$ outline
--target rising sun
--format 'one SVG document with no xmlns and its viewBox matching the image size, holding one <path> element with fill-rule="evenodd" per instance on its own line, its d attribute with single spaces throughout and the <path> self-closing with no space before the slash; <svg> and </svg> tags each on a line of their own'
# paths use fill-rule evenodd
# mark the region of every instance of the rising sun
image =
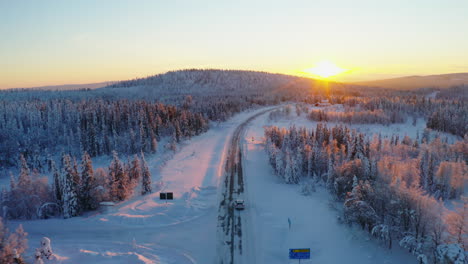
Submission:
<svg viewBox="0 0 468 264">
<path fill-rule="evenodd" d="M 308 73 L 309 74 L 317 75 L 323 78 L 326 78 L 337 75 L 346 71 L 348 70 L 344 69 L 343 69 L 339 67 L 333 63 L 328 61 L 321 61 L 316 64 L 315 67 L 304 70 L 304 72 Z"/>
</svg>

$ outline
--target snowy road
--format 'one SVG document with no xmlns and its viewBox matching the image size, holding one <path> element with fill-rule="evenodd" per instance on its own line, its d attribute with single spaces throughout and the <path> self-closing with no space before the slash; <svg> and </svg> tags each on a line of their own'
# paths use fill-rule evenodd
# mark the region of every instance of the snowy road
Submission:
<svg viewBox="0 0 468 264">
<path fill-rule="evenodd" d="M 244 181 L 242 163 L 242 151 L 241 144 L 247 125 L 256 118 L 272 110 L 272 108 L 264 111 L 257 113 L 249 118 L 237 127 L 232 136 L 226 163 L 222 198 L 220 203 L 218 221 L 219 242 L 218 251 L 218 262 L 231 264 L 238 263 L 245 263 L 243 260 L 249 257 L 245 254 L 250 250 L 245 250 L 248 246 L 243 238 L 243 231 L 242 224 L 244 221 L 242 218 L 244 212 L 240 211 L 236 212 L 233 202 L 237 199 L 244 199 Z"/>
</svg>

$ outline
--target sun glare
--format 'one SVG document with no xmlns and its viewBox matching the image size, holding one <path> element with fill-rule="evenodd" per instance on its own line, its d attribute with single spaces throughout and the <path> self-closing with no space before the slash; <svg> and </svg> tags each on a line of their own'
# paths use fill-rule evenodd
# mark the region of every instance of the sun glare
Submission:
<svg viewBox="0 0 468 264">
<path fill-rule="evenodd" d="M 305 70 L 305 72 L 311 74 L 319 76 L 323 78 L 329 78 L 329 77 L 337 75 L 346 71 L 346 69 L 343 69 L 332 63 L 328 61 L 321 61 L 315 65 L 315 67 L 308 69 Z"/>
</svg>

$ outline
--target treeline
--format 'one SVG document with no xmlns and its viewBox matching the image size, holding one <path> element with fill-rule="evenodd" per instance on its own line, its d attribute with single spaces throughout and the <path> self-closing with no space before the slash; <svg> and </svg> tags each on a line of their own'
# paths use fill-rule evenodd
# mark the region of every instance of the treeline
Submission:
<svg viewBox="0 0 468 264">
<path fill-rule="evenodd" d="M 184 138 L 189 138 L 208 130 L 208 119 L 201 113 L 196 113 L 186 109 L 154 102 L 124 100 L 108 101 L 98 99 L 75 102 L 63 99 L 56 99 L 48 101 L 3 101 L 0 106 L 0 165 L 4 167 L 17 165 L 15 158 L 22 154 L 34 168 L 40 171 L 50 170 L 50 160 L 53 153 L 65 152 L 77 155 L 85 151 L 92 157 L 111 154 L 113 150 L 130 155 L 142 152 L 156 152 L 158 141 L 164 136 L 172 137 L 177 142 Z"/>
<path fill-rule="evenodd" d="M 468 133 L 468 106 L 465 101 L 452 101 L 452 102 L 442 105 L 438 108 L 434 110 L 432 114 L 428 117 L 427 127 L 430 128 L 449 133 L 462 137 Z"/>
<path fill-rule="evenodd" d="M 315 130 L 300 128 L 281 129 L 277 127 L 265 128 L 266 146 L 270 162 L 276 174 L 287 183 L 303 183 L 303 191 L 310 191 L 314 184 L 323 183 L 338 200 L 343 202 L 343 218 L 346 223 L 357 224 L 391 248 L 396 241 L 416 255 L 421 262 L 447 257 L 448 252 L 457 251 L 456 257 L 464 260 L 464 251 L 468 249 L 468 241 L 466 236 L 468 216 L 468 200 L 462 196 L 467 180 L 467 155 L 468 139 L 451 144 L 443 142 L 438 138 L 430 142 L 426 137 L 414 140 L 408 137 L 401 139 L 395 135 L 390 139 L 382 139 L 381 135 L 370 139 L 361 134 L 342 125 L 329 128 L 323 124 L 318 124 Z M 447 212 L 442 200 L 463 198 L 464 203 L 455 211 Z"/>
<path fill-rule="evenodd" d="M 468 85 L 464 85 L 456 86 L 444 89 L 441 89 L 441 90 L 437 92 L 436 97 L 437 99 L 454 100 L 467 100 L 468 98 Z"/>
<path fill-rule="evenodd" d="M 62 216 L 66 218 L 77 216 L 85 212 L 94 210 L 99 207 L 100 202 L 122 202 L 136 193 L 144 195 L 152 192 L 151 175 L 142 152 L 139 158 L 136 154 L 131 162 L 124 163 L 119 160 L 117 153 L 113 151 L 113 158 L 107 170 L 100 168 L 94 170 L 90 155 L 85 151 L 79 166 L 75 158 L 67 154 L 63 155 L 60 167 L 56 167 L 52 161 L 53 181 L 50 185 L 46 177 L 41 177 L 37 171 L 31 172 L 25 158 L 21 155 L 21 166 L 18 178 L 11 174 L 9 189 L 3 188 L 0 203 L 2 207 L 2 214 L 4 219 L 38 219 Z"/>
<path fill-rule="evenodd" d="M 358 119 L 359 115 L 363 115 L 359 119 L 366 120 L 378 120 L 384 124 L 389 120 L 390 123 L 400 123 L 405 121 L 408 116 L 415 118 L 420 117 L 424 117 L 428 122 L 427 126 L 433 129 L 463 137 L 468 133 L 468 107 L 465 94 L 468 92 L 468 87 L 454 87 L 449 89 L 440 91 L 437 95 L 435 99 L 426 97 L 427 94 L 420 94 L 416 92 L 392 91 L 388 91 L 381 95 L 355 96 L 345 96 L 334 101 L 337 103 L 341 103 L 346 107 L 353 109 L 354 114 L 337 114 L 327 113 L 320 115 L 316 112 L 310 117 L 316 120 L 323 116 L 327 117 L 331 115 L 330 119 L 340 119 L 349 120 Z"/>
<path fill-rule="evenodd" d="M 313 109 L 309 114 L 308 118 L 313 121 L 325 122 L 329 121 L 334 122 L 341 122 L 349 124 L 380 124 L 387 125 L 397 123 L 402 123 L 406 121 L 406 116 L 401 113 L 397 112 L 393 112 L 387 113 L 380 109 L 372 110 L 363 110 L 345 109 L 343 112 L 326 110 Z"/>
</svg>

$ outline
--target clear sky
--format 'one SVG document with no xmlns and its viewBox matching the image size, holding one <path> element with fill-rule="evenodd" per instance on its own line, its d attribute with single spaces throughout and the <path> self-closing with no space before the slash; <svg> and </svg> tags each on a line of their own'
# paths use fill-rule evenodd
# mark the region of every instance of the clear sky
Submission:
<svg viewBox="0 0 468 264">
<path fill-rule="evenodd" d="M 346 81 L 386 78 L 405 75 L 468 72 L 468 0 L 360 0 L 254 1 L 195 0 L 191 1 L 171 0 L 132 1 L 106 0 L 80 0 L 76 1 L 48 0 L 0 0 L 0 88 L 25 87 L 59 84 L 88 83 L 126 79 L 186 68 L 212 68 L 257 70 L 293 74 L 298 74 L 322 60 L 328 60 L 350 71 L 335 78 Z"/>
</svg>

